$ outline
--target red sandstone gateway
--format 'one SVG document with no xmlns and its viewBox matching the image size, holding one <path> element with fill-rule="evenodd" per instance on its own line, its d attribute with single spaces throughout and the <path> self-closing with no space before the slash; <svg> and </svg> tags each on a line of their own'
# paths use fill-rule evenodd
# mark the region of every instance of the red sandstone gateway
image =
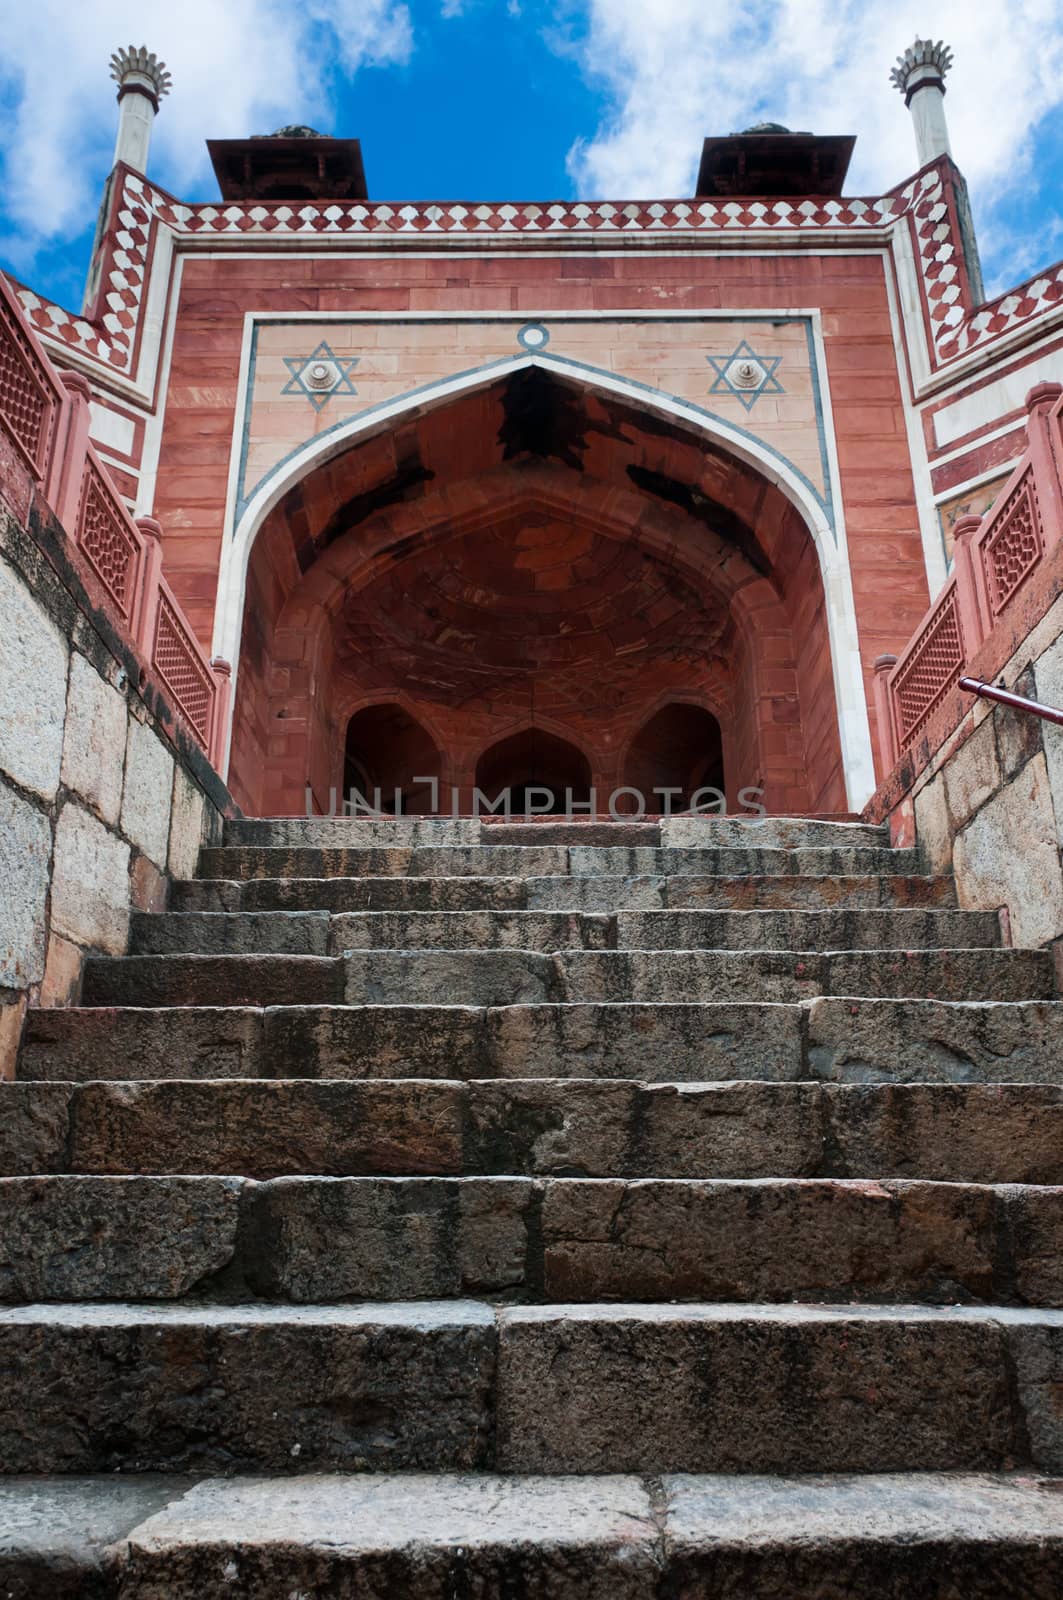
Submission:
<svg viewBox="0 0 1063 1600">
<path fill-rule="evenodd" d="M 480 773 L 513 792 L 671 788 L 680 807 L 708 782 L 737 810 L 741 790 L 758 789 L 771 812 L 843 814 L 863 806 L 896 749 L 873 698 L 874 663 L 908 641 L 946 577 L 955 518 L 990 505 L 1025 445 L 1020 393 L 1059 368 L 1059 272 L 985 306 L 964 182 L 951 157 L 942 106 L 948 51 L 926 43 L 911 50 L 893 74 L 915 116 L 920 172 L 883 196 L 842 196 L 853 139 L 791 132 L 773 123 L 705 143 L 696 196 L 654 202 L 391 204 L 369 201 L 359 144 L 290 126 L 271 138 L 210 141 L 221 201 L 183 204 L 144 177 L 151 124 L 170 78 L 144 50 L 115 57 L 122 122 L 83 316 L 18 293 L 50 355 L 89 377 L 95 449 L 136 513 L 157 519 L 163 574 L 205 654 L 231 667 L 232 703 L 216 721 L 216 755 L 239 803 L 251 814 L 297 813 L 358 787 L 420 810 L 428 773 L 468 811 Z"/>
</svg>

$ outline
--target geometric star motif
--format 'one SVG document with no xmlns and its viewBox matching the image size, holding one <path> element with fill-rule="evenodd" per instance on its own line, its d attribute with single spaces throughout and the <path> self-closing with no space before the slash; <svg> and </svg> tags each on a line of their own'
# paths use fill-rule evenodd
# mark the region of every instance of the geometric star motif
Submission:
<svg viewBox="0 0 1063 1600">
<path fill-rule="evenodd" d="M 744 339 L 730 355 L 705 357 L 718 374 L 710 388 L 710 393 L 728 392 L 737 397 L 748 412 L 762 394 L 786 392 L 775 375 L 781 361 L 781 356 L 758 355 Z"/>
<path fill-rule="evenodd" d="M 334 394 L 357 394 L 349 375 L 358 364 L 359 357 L 345 358 L 337 356 L 323 340 L 308 357 L 283 357 L 291 375 L 281 394 L 304 393 L 316 411 L 320 411 Z"/>
</svg>

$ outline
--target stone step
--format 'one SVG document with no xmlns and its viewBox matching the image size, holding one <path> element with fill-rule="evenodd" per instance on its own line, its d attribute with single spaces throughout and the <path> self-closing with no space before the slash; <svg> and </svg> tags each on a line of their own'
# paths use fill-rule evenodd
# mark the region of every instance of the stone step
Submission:
<svg viewBox="0 0 1063 1600">
<path fill-rule="evenodd" d="M 229 846 L 353 848 L 394 844 L 401 847 L 442 846 L 619 846 L 660 845 L 682 849 L 735 845 L 783 848 L 889 846 L 889 827 L 850 819 L 830 820 L 796 817 L 717 816 L 699 815 L 639 821 L 543 817 L 535 821 L 474 818 L 355 817 L 308 817 L 227 820 L 223 841 Z"/>
<path fill-rule="evenodd" d="M 0 1177 L 46 1174 L 210 1174 L 269 1178 L 287 1175 L 362 1176 L 554 1175 L 579 1177 L 756 1178 L 792 1177 L 915 1178 L 948 1182 L 1063 1184 L 1063 1086 L 998 1084 L 643 1083 L 612 1080 L 226 1080 L 65 1084 L 19 1083 L 0 1085 L 3 1114 Z"/>
<path fill-rule="evenodd" d="M 560 911 L 605 912 L 647 909 L 703 909 L 707 910 L 949 908 L 957 901 L 954 880 L 948 877 L 888 876 L 816 877 L 812 876 L 734 877 L 695 876 L 577 877 L 563 875 L 551 877 L 352 878 L 202 879 L 173 883 L 170 893 L 170 910 L 182 912 L 248 912 L 321 910 L 336 913 L 363 911 Z"/>
<path fill-rule="evenodd" d="M 1063 1311 L 1004 1307 L 599 1304 L 501 1307 L 458 1300 L 329 1306 L 91 1304 L 0 1308 L 0 1449 L 7 1473 L 225 1472 L 495 1468 L 512 1474 L 701 1472 L 778 1473 L 897 1472 L 918 1461 L 921 1471 L 1062 1470 L 1063 1436 L 1055 1406 L 1063 1363 Z"/>
<path fill-rule="evenodd" d="M 793 1080 L 809 1078 L 850 1082 L 1063 1082 L 1063 1003 L 1050 1001 L 1007 1003 L 842 999 L 791 1005 L 726 1002 L 678 1005 L 588 1004 L 486 1007 L 436 1006 L 321 1006 L 217 1009 L 204 1007 L 31 1010 L 27 1015 L 18 1071 L 22 1080 L 61 1081 L 242 1077 L 334 1079 L 425 1078 L 622 1078 L 652 1081 Z"/>
<path fill-rule="evenodd" d="M 918 1460 L 922 1471 L 995 1470 L 1028 1464 L 1047 1473 L 1063 1468 L 1063 1434 L 1053 1402 L 1063 1368 L 1063 1311 L 1006 1308 L 666 1305 L 511 1306 L 498 1312 L 499 1333 L 495 1461 L 503 1471 L 523 1473 L 648 1472 L 899 1472 Z"/>
<path fill-rule="evenodd" d="M 349 950 L 531 950 L 551 953 L 570 950 L 811 950 L 993 948 L 1001 943 L 1000 921 L 996 912 L 878 908 L 871 910 L 633 911 L 590 913 L 567 911 L 415 911 L 331 913 L 325 911 L 133 913 L 129 948 L 136 954 L 253 954 L 340 955 Z"/>
<path fill-rule="evenodd" d="M 6 1473 L 296 1470 L 459 1469 L 483 1465 L 489 1453 L 497 1338 L 493 1308 L 478 1301 L 455 1301 L 318 1307 L 112 1304 L 0 1307 L 0 1455 Z"/>
<path fill-rule="evenodd" d="M 568 951 L 550 954 L 522 950 L 356 951 L 337 957 L 278 955 L 152 955 L 89 959 L 84 966 L 83 1000 L 89 1006 L 412 1005 L 487 1005 L 606 1002 L 679 1003 L 714 1000 L 794 1002 L 821 995 L 1006 1000 L 1051 999 L 1055 994 L 1053 960 L 1050 952 L 1008 949 L 885 950 L 841 951 Z"/>
<path fill-rule="evenodd" d="M 741 847 L 697 848 L 609 847 L 546 845 L 504 846 L 333 847 L 296 845 L 281 847 L 249 845 L 203 848 L 197 875 L 205 879 L 246 880 L 258 878 L 493 877 L 579 877 L 805 875 L 836 877 L 879 875 L 915 875 L 921 870 L 916 850 L 871 846 L 807 848 Z"/>
<path fill-rule="evenodd" d="M 208 1176 L 39 1176 L 0 1179 L 0 1302 L 16 1303 L 201 1298 L 306 1303 L 459 1297 L 474 1294 L 516 1302 L 697 1301 L 772 1302 L 787 1301 L 980 1303 L 1063 1306 L 1063 1188 L 892 1180 L 714 1180 L 523 1178 L 284 1178 L 265 1182 Z"/>
<path fill-rule="evenodd" d="M 153 1475 L 0 1480 L 0 1589 L 19 1600 L 45 1595 L 56 1600 L 197 1600 L 230 1592 L 265 1597 L 325 1595 L 437 1600 L 460 1596 L 538 1600 L 693 1600 L 710 1594 L 720 1600 L 870 1600 L 1058 1600 L 1063 1543 L 1059 1506 L 1063 1484 L 1052 1478 L 1009 1473 L 916 1473 L 805 1476 L 722 1475 L 530 1477 L 472 1473 L 380 1473 L 197 1479 Z"/>
</svg>

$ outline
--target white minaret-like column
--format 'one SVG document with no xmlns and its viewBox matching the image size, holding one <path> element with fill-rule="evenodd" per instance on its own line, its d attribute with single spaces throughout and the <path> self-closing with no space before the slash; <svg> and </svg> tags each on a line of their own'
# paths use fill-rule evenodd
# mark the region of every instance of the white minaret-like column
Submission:
<svg viewBox="0 0 1063 1600">
<path fill-rule="evenodd" d="M 951 50 L 941 42 L 917 39 L 899 58 L 891 73 L 891 81 L 904 96 L 913 119 L 917 145 L 919 166 L 923 167 L 943 155 L 952 156 L 944 107 L 945 84 L 944 79 L 953 62 Z"/>
<path fill-rule="evenodd" d="M 139 172 L 145 173 L 154 119 L 158 112 L 160 99 L 169 92 L 172 80 L 163 62 L 144 47 L 129 46 L 115 52 L 111 58 L 111 76 L 118 83 L 119 123 L 114 156 L 114 163 L 122 162 Z"/>
</svg>

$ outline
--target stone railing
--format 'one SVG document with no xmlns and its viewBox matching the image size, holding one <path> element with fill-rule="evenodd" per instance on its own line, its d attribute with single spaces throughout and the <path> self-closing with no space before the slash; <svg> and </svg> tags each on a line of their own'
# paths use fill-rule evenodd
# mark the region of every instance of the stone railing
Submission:
<svg viewBox="0 0 1063 1600">
<path fill-rule="evenodd" d="M 1063 384 L 1041 383 L 1027 395 L 1028 445 L 992 509 L 983 517 L 961 517 L 954 528 L 955 551 L 952 574 L 900 658 L 882 655 L 875 664 L 876 708 L 884 770 L 889 773 L 948 710 L 956 686 L 987 639 L 1010 612 L 1028 580 L 1063 536 Z"/>
<path fill-rule="evenodd" d="M 24 515 L 36 494 L 51 508 L 71 541 L 89 594 L 110 613 L 165 691 L 175 711 L 216 768 L 223 759 L 228 727 L 230 667 L 206 656 L 162 572 L 161 528 L 153 518 L 133 519 L 89 440 L 90 385 L 80 373 L 57 372 L 29 327 L 16 297 L 0 274 L 0 489 Z"/>
</svg>

